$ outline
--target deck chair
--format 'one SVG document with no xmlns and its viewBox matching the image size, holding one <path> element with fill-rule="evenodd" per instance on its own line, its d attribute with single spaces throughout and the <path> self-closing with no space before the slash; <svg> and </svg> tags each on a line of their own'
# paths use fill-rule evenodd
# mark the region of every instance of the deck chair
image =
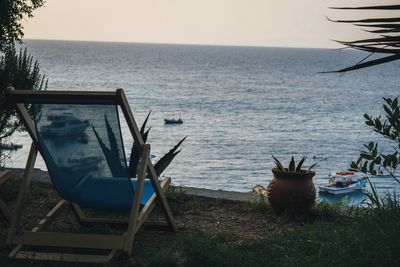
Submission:
<svg viewBox="0 0 400 267">
<path fill-rule="evenodd" d="M 13 258 L 21 258 L 81 262 L 108 262 L 119 249 L 131 255 L 135 235 L 158 202 L 166 219 L 165 226 L 172 231 L 176 231 L 176 223 L 164 194 L 171 182 L 170 178 L 159 181 L 153 165 L 149 158 L 150 146 L 144 143 L 122 88 L 112 92 L 38 91 L 8 90 L 9 100 L 15 104 L 18 113 L 33 141 L 30 150 L 17 200 L 15 213 L 12 219 L 6 243 L 17 246 L 8 255 Z M 62 199 L 32 231 L 24 231 L 19 228 L 26 197 L 31 183 L 32 171 L 39 151 L 46 164 L 53 186 Z M 81 221 L 95 223 L 127 223 L 126 231 L 122 235 L 66 233 L 44 231 L 45 229 L 66 206 L 70 206 Z M 134 140 L 134 147 L 140 159 L 134 172 L 127 165 L 119 117 L 119 110 L 123 115 Z M 129 211 L 129 221 L 112 220 L 104 218 L 86 218 L 82 208 L 86 208 L 104 211 Z M 32 247 L 47 248 L 46 252 L 25 250 Z M 89 251 L 107 250 L 108 254 L 86 253 Z M 33 120 L 27 111 L 26 105 L 31 107 Z M 67 252 L 72 248 L 83 252 Z M 130 177 L 133 172 L 136 177 Z"/>
<path fill-rule="evenodd" d="M 0 214 L 9 222 L 11 221 L 12 213 L 2 198 L 0 198 Z M 0 172 L 0 185 L 7 181 L 11 176 L 11 171 L 7 170 Z"/>
</svg>

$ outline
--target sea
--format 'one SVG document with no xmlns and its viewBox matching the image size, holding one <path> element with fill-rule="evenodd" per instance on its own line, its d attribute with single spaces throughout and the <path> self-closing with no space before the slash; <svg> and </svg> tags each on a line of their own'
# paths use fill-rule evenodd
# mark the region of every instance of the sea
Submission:
<svg viewBox="0 0 400 267">
<path fill-rule="evenodd" d="M 220 46 L 163 44 L 27 40 L 24 45 L 40 64 L 40 70 L 48 79 L 48 90 L 112 91 L 123 87 L 139 127 L 151 109 L 151 114 L 148 124 L 151 128 L 148 141 L 151 145 L 152 153 L 159 158 L 170 150 L 182 137 L 189 136 L 182 145 L 182 149 L 164 174 L 171 176 L 175 185 L 242 192 L 248 192 L 258 183 L 266 188 L 272 177 L 271 169 L 274 165 L 272 154 L 288 165 L 292 155 L 297 161 L 307 155 L 306 166 L 316 163 L 315 187 L 328 183 L 328 174 L 333 171 L 347 169 L 351 161 L 357 159 L 363 144 L 377 140 L 387 152 L 392 146 L 365 125 L 363 115 L 367 113 L 375 116 L 383 114 L 383 97 L 395 97 L 400 95 L 400 61 L 343 74 L 333 73 L 323 73 L 352 65 L 364 59 L 368 54 L 350 50 L 298 48 Z M 22 131 L 13 138 L 14 143 L 22 144 L 23 148 L 14 152 L 7 165 L 11 167 L 25 167 L 30 144 L 30 137 Z M 372 179 L 381 195 L 388 193 L 400 193 L 400 186 L 389 177 Z M 130 151 L 132 139 L 124 121 L 122 124 L 126 154 Z M 182 118 L 183 125 L 164 125 L 164 118 Z M 43 160 L 39 158 L 35 167 L 46 170 Z M 354 197 L 361 200 L 362 194 Z"/>
</svg>

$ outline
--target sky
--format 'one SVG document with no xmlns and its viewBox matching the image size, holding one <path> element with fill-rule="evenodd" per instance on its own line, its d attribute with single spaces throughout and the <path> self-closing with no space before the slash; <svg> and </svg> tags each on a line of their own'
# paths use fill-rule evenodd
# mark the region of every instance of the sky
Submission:
<svg viewBox="0 0 400 267">
<path fill-rule="evenodd" d="M 366 33 L 354 26 L 330 22 L 326 17 L 333 19 L 361 18 L 367 16 L 372 17 L 380 14 L 364 11 L 360 12 L 328 9 L 333 6 L 364 5 L 389 3 L 396 3 L 398 0 L 244 0 L 89 0 L 47 0 L 45 5 L 34 12 L 34 17 L 23 19 L 25 39 L 36 39 L 75 40 L 123 42 L 198 44 L 252 46 L 309 47 L 331 48 L 340 46 L 332 40 L 351 40 L 369 36 Z"/>
</svg>

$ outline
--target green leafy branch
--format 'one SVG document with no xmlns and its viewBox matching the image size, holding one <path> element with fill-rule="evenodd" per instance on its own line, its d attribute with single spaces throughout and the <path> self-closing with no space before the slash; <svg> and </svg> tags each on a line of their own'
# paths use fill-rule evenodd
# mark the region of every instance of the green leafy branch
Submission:
<svg viewBox="0 0 400 267">
<path fill-rule="evenodd" d="M 381 116 L 374 118 L 368 115 L 369 114 L 364 114 L 364 118 L 366 119 L 365 124 L 373 128 L 374 131 L 378 133 L 387 138 L 396 142 L 400 142 L 400 108 L 398 100 L 398 97 L 393 99 L 387 98 L 383 98 L 386 104 L 383 105 L 383 109 L 385 110 L 386 116 L 385 114 L 386 119 L 384 120 L 381 119 Z"/>
<path fill-rule="evenodd" d="M 360 171 L 364 173 L 368 173 L 374 175 L 383 174 L 382 168 L 400 184 L 400 180 L 394 174 L 400 163 L 400 155 L 399 151 L 400 147 L 400 109 L 398 97 L 393 99 L 387 98 L 383 98 L 385 102 L 383 106 L 385 113 L 385 119 L 380 116 L 374 118 L 368 114 L 364 114 L 365 124 L 385 138 L 396 144 L 393 148 L 393 153 L 385 153 L 382 151 L 378 152 L 378 143 L 372 142 L 363 145 L 365 149 L 360 151 L 360 154 L 357 160 L 350 163 L 350 168 L 353 170 Z"/>
</svg>

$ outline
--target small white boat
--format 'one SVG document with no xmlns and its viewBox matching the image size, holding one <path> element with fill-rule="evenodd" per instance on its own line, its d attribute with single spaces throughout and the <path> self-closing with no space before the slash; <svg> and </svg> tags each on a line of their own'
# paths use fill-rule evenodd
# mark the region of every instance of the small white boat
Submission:
<svg viewBox="0 0 400 267">
<path fill-rule="evenodd" d="M 349 172 L 345 171 L 330 173 L 329 178 L 329 184 L 327 185 L 319 186 L 319 192 L 324 193 L 336 195 L 341 194 L 346 194 L 362 190 L 364 189 L 367 183 L 367 175 L 362 173 Z"/>
</svg>

